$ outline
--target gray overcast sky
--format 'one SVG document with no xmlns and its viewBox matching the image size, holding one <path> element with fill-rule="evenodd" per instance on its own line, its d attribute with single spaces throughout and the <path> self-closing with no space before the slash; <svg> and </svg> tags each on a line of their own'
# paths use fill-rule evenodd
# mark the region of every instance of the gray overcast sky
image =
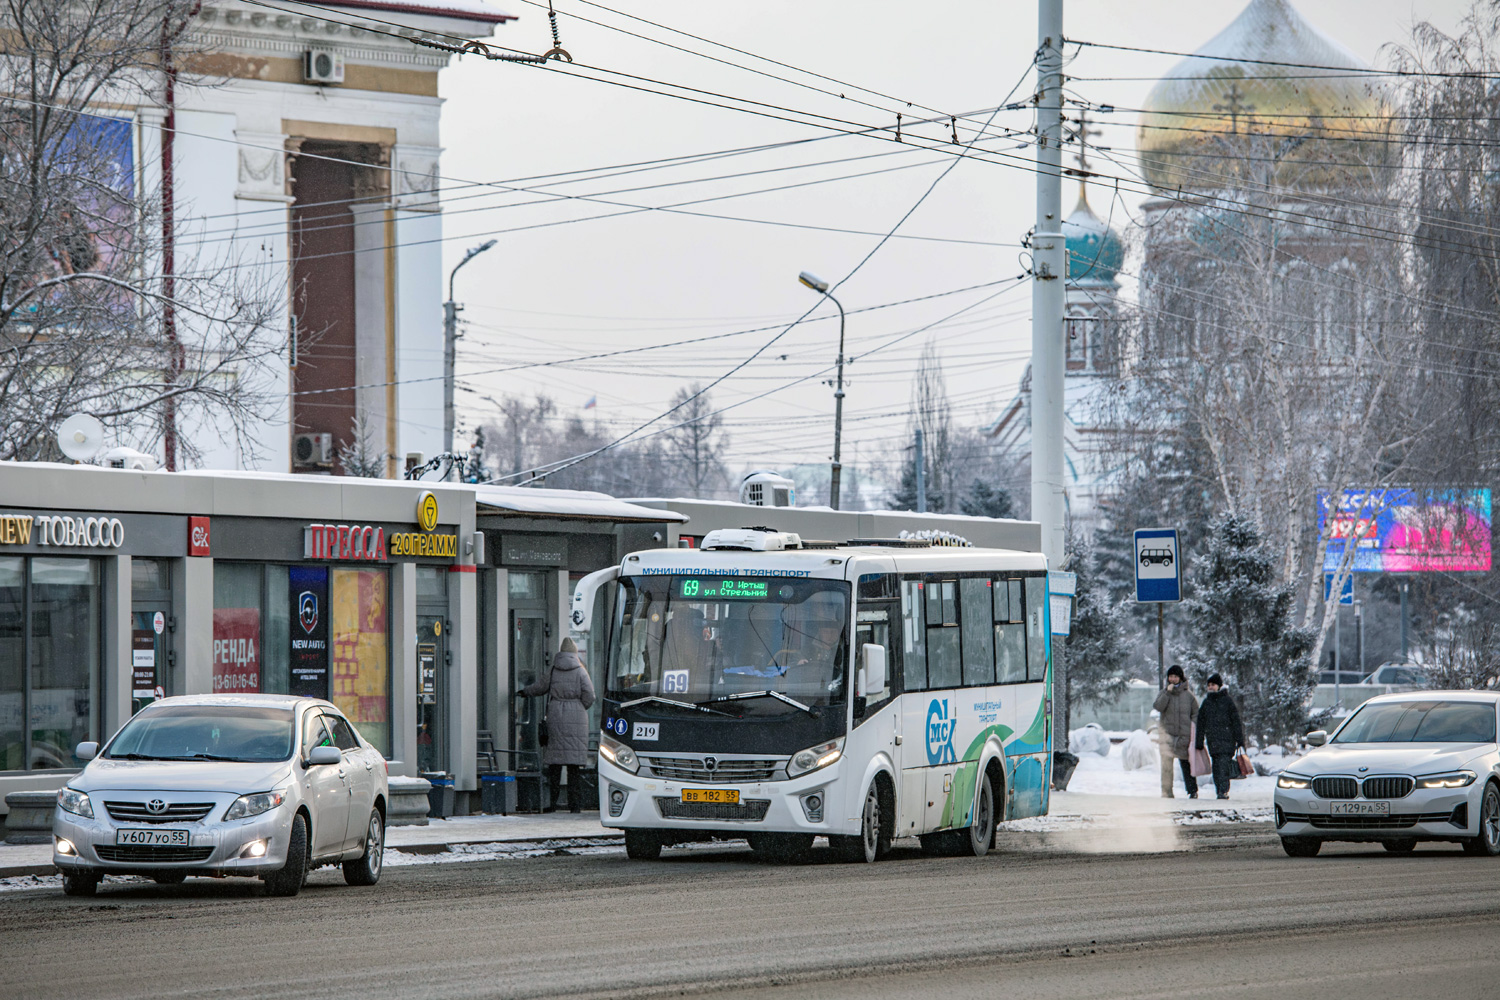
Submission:
<svg viewBox="0 0 1500 1000">
<path fill-rule="evenodd" d="M 566 417 L 598 397 L 587 417 L 623 431 L 664 411 L 681 385 L 720 376 L 770 339 L 778 329 L 566 367 L 483 375 L 509 365 L 789 323 L 817 300 L 795 277 L 804 268 L 837 283 L 876 245 L 879 237 L 793 228 L 774 222 L 884 233 L 911 208 L 952 157 L 874 137 L 829 136 L 824 130 L 640 92 L 544 70 L 464 58 L 442 75 L 446 177 L 536 187 L 539 175 L 815 138 L 794 147 L 547 188 L 547 194 L 596 195 L 635 205 L 663 206 L 792 184 L 802 187 L 697 204 L 685 210 L 759 221 L 731 221 L 655 211 L 520 230 L 623 210 L 574 199 L 524 207 L 539 195 L 451 193 L 447 208 L 445 265 L 451 269 L 468 246 L 494 235 L 500 243 L 461 272 L 457 293 L 467 324 L 459 353 L 459 426 L 469 429 L 495 411 L 482 397 L 546 391 Z M 882 98 L 772 66 L 572 0 L 557 0 L 563 45 L 579 63 L 869 125 L 890 126 L 906 101 L 955 115 L 997 105 L 1028 71 L 1035 45 L 1035 4 L 1026 0 L 933 3 L 765 1 L 758 3 L 608 0 L 606 6 L 888 95 Z M 924 342 L 936 338 L 958 422 L 982 425 L 1013 395 L 1030 352 L 1029 287 L 1021 281 L 850 316 L 844 454 L 845 466 L 887 463 L 903 448 L 911 372 Z M 891 240 L 836 294 L 850 311 L 1017 277 L 1023 269 L 1016 244 L 1032 223 L 1034 186 L 1029 149 L 995 139 L 986 148 L 1015 157 L 1014 166 L 969 160 L 957 165 L 898 232 L 932 239 Z M 813 379 L 782 389 L 833 364 L 838 314 L 828 304 L 712 392 L 716 407 L 746 401 L 726 414 L 729 470 L 827 461 L 832 447 L 832 390 Z M 1190 52 L 1226 26 L 1244 7 L 1242 0 L 1070 0 L 1064 28 L 1069 38 Z M 1463 0 L 1293 0 L 1307 20 L 1369 62 L 1423 19 L 1455 31 L 1469 4 Z M 1085 49 L 1067 66 L 1074 92 L 1100 103 L 1136 108 L 1177 57 Z M 545 4 L 506 0 L 501 7 L 520 16 L 495 34 L 502 45 L 539 53 L 550 46 Z M 716 63 L 578 20 L 575 14 L 846 95 L 828 95 Z M 1119 111 L 1103 121 L 1102 145 L 1133 154 L 1135 115 Z M 1142 197 L 1094 189 L 1090 204 L 1122 227 Z M 1025 130 L 1032 114 L 1001 111 L 994 125 Z M 910 130 L 930 142 L 948 139 L 947 124 Z M 966 307 L 963 315 L 898 342 L 894 339 Z M 1011 100 L 1030 96 L 1029 76 Z M 1065 215 L 1077 196 L 1065 187 Z"/>
</svg>

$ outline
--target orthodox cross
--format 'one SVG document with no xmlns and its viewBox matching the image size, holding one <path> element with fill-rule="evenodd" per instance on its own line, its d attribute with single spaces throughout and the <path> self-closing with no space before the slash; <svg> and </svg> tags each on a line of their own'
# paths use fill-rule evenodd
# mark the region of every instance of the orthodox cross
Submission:
<svg viewBox="0 0 1500 1000">
<path fill-rule="evenodd" d="M 1239 89 L 1237 83 L 1232 83 L 1230 88 L 1226 93 L 1227 104 L 1212 104 L 1212 109 L 1217 112 L 1228 112 L 1231 119 L 1231 134 L 1238 134 L 1238 118 L 1241 113 L 1254 112 L 1255 106 L 1242 103 L 1242 99 L 1245 95 Z"/>
</svg>

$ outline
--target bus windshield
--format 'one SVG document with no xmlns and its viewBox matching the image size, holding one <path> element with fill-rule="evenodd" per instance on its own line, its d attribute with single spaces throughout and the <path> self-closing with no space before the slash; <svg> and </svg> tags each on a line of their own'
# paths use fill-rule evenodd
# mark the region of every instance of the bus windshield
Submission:
<svg viewBox="0 0 1500 1000">
<path fill-rule="evenodd" d="M 708 706 L 737 715 L 776 715 L 840 704 L 846 699 L 848 647 L 849 584 L 833 580 L 691 576 L 655 576 L 623 578 L 607 685 L 607 697 L 622 702 L 651 697 Z"/>
</svg>

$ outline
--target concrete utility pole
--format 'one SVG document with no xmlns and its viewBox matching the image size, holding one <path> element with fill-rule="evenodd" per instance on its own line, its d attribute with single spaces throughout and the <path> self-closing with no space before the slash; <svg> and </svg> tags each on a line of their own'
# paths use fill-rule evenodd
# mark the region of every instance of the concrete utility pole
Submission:
<svg viewBox="0 0 1500 1000">
<path fill-rule="evenodd" d="M 1032 241 L 1033 277 L 1033 311 L 1031 393 L 1032 482 L 1031 493 L 1032 518 L 1041 524 L 1041 549 L 1053 568 L 1063 565 L 1065 529 L 1064 382 L 1063 320 L 1065 297 L 1066 256 L 1061 224 L 1061 137 L 1063 0 L 1039 0 L 1037 67 L 1037 136 L 1036 217 Z"/>
<path fill-rule="evenodd" d="M 454 300 L 454 279 L 459 269 L 479 254 L 493 247 L 497 241 L 492 239 L 476 247 L 470 248 L 462 259 L 450 272 L 449 293 L 448 300 L 444 304 L 444 434 L 443 445 L 444 453 L 451 456 L 454 450 L 455 413 L 454 400 L 454 390 L 457 330 L 456 325 L 457 314 L 460 308 Z M 443 476 L 445 480 L 452 478 L 454 464 L 450 457 Z"/>
</svg>

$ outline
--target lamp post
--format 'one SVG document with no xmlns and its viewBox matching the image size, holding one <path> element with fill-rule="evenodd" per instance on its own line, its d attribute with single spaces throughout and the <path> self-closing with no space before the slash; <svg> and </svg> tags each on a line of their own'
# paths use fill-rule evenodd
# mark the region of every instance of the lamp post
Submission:
<svg viewBox="0 0 1500 1000">
<path fill-rule="evenodd" d="M 454 389 L 457 333 L 456 326 L 457 312 L 461 309 L 454 300 L 454 279 L 459 269 L 475 257 L 496 245 L 497 240 L 491 239 L 476 247 L 471 247 L 450 273 L 448 300 L 444 303 L 444 452 L 449 456 L 453 455 L 455 426 Z M 454 464 L 450 457 L 444 476 L 445 480 L 451 478 Z"/>
<path fill-rule="evenodd" d="M 830 299 L 839 310 L 840 324 L 835 400 L 835 435 L 830 484 L 830 506 L 835 510 L 839 509 L 841 473 L 841 430 L 844 393 L 843 385 L 845 313 L 841 304 L 831 293 L 829 284 L 807 271 L 799 273 L 798 282 Z"/>
</svg>

